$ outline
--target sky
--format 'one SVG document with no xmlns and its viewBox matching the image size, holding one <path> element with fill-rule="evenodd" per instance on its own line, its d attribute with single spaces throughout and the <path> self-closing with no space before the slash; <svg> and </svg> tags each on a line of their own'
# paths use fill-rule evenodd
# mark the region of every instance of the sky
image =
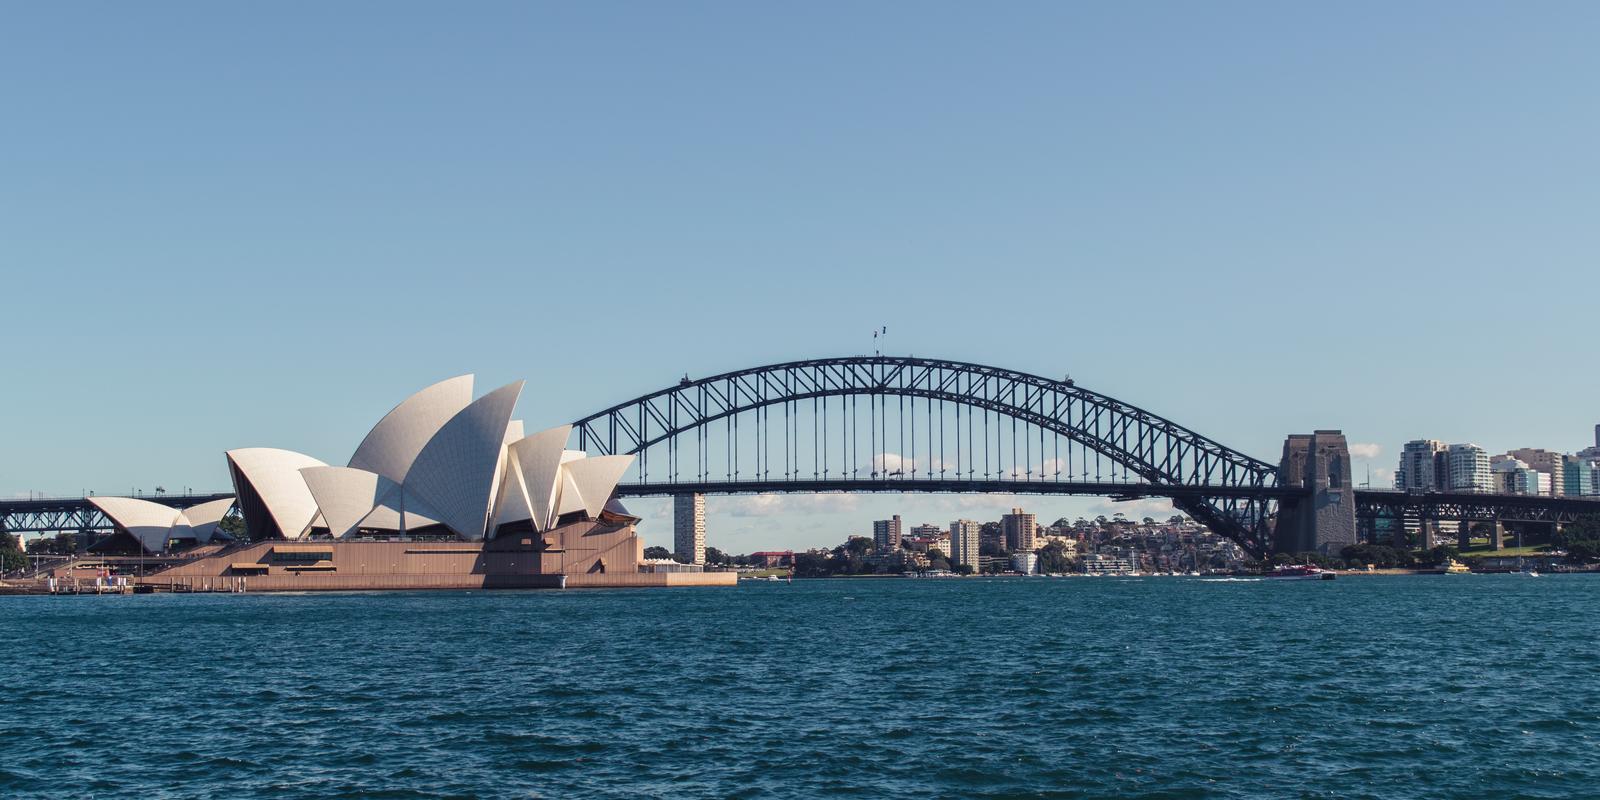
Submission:
<svg viewBox="0 0 1600 800">
<path fill-rule="evenodd" d="M 885 349 L 1073 378 L 1272 462 L 1288 433 L 1340 427 L 1359 447 L 1356 479 L 1385 483 L 1403 442 L 1416 437 L 1570 451 L 1591 444 L 1600 413 L 1595 324 L 1600 290 L 1600 3 L 849 3 L 88 3 L 5 3 L 0 36 L 0 270 L 6 379 L 0 397 L 0 496 L 227 488 L 224 449 L 276 445 L 342 464 L 375 420 L 411 391 L 448 376 L 475 372 L 480 391 L 526 377 L 518 413 L 532 428 L 562 423 L 691 376 L 798 358 L 871 352 L 871 330 L 890 327 Z M 731 551 L 832 545 L 892 512 L 911 522 L 998 518 L 1013 497 L 714 497 L 710 544 Z M 1039 516 L 1161 512 L 1166 504 L 1026 498 Z M 637 502 L 648 544 L 671 544 L 665 502 Z"/>
</svg>

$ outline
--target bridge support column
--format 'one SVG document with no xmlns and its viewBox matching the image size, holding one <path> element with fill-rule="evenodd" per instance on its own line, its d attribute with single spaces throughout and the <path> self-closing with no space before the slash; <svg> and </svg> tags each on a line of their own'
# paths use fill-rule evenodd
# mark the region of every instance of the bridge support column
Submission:
<svg viewBox="0 0 1600 800">
<path fill-rule="evenodd" d="M 1503 522 L 1499 520 L 1495 520 L 1492 525 L 1489 535 L 1489 550 L 1499 550 L 1503 547 L 1504 535 L 1504 526 Z"/>
<path fill-rule="evenodd" d="M 1290 435 L 1285 443 L 1280 470 L 1279 486 L 1309 489 L 1309 496 L 1280 503 L 1274 547 L 1280 552 L 1314 552 L 1336 555 L 1343 547 L 1356 543 L 1356 508 L 1348 443 L 1340 430 L 1320 430 L 1308 435 Z"/>
<path fill-rule="evenodd" d="M 706 555 L 705 496 L 699 493 L 682 493 L 674 495 L 674 546 L 675 556 L 681 561 L 694 564 L 704 564 Z"/>
<path fill-rule="evenodd" d="M 1421 523 L 1419 534 L 1419 541 L 1420 549 L 1425 551 L 1434 548 L 1438 535 L 1438 521 L 1431 518 L 1424 518 Z"/>
<path fill-rule="evenodd" d="M 1457 549 L 1464 552 L 1470 547 L 1470 539 L 1471 523 L 1467 520 L 1462 520 L 1458 522 L 1457 533 Z"/>
</svg>

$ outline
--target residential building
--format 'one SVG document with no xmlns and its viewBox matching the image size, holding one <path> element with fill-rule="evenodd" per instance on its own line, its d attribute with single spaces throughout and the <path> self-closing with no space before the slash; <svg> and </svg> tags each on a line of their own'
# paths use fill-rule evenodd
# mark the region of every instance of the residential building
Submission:
<svg viewBox="0 0 1600 800">
<path fill-rule="evenodd" d="M 1527 463 L 1516 458 L 1501 460 L 1494 464 L 1493 469 L 1496 491 L 1509 494 L 1536 495 L 1540 493 L 1541 473 L 1531 468 Z"/>
<path fill-rule="evenodd" d="M 674 552 L 678 559 L 687 563 L 704 564 L 706 560 L 706 502 L 704 494 L 694 493 L 675 494 L 673 502 L 674 526 Z"/>
<path fill-rule="evenodd" d="M 1447 487 L 1450 491 L 1465 492 L 1494 492 L 1495 483 L 1491 471 L 1491 461 L 1486 450 L 1473 443 L 1451 444 L 1447 449 L 1447 460 L 1449 472 L 1449 482 Z"/>
<path fill-rule="evenodd" d="M 1136 573 L 1136 565 L 1134 561 L 1128 558 L 1110 554 L 1090 554 L 1082 558 L 1080 562 L 1081 568 L 1086 575 L 1123 575 Z"/>
<path fill-rule="evenodd" d="M 1011 567 L 1013 571 L 1026 575 L 1031 575 L 1037 573 L 1038 556 L 1030 551 L 1020 551 L 1012 554 L 1011 559 Z"/>
<path fill-rule="evenodd" d="M 962 519 L 950 523 L 949 537 L 950 547 L 948 554 L 952 568 L 965 563 L 975 571 L 979 569 L 980 537 L 981 526 L 977 521 Z"/>
<path fill-rule="evenodd" d="M 1013 508 L 1010 514 L 1001 516 L 1002 530 L 1006 548 L 1010 550 L 1030 552 L 1034 550 L 1037 531 L 1036 515 L 1024 512 L 1021 508 Z"/>
<path fill-rule="evenodd" d="M 1531 468 L 1545 476 L 1544 484 L 1548 485 L 1548 489 L 1540 493 L 1559 495 L 1565 492 L 1564 465 L 1564 454 L 1541 448 L 1522 448 L 1510 451 L 1506 455 L 1524 462 Z"/>
<path fill-rule="evenodd" d="M 873 537 L 875 550 L 880 554 L 889 554 L 901 549 L 902 531 L 902 523 L 900 515 L 895 515 L 889 520 L 878 520 L 873 523 Z"/>
<path fill-rule="evenodd" d="M 1420 439 L 1406 443 L 1403 448 L 1395 477 L 1395 488 L 1403 490 L 1436 491 L 1449 488 L 1448 446 L 1440 440 Z"/>
<path fill-rule="evenodd" d="M 925 523 L 912 527 L 909 532 L 909 535 L 915 537 L 922 537 L 931 539 L 936 538 L 945 532 L 937 525 L 929 523 Z"/>
</svg>

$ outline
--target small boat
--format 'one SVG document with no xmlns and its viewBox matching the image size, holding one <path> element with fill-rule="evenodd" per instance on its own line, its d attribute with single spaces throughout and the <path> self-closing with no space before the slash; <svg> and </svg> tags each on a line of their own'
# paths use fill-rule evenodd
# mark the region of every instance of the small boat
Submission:
<svg viewBox="0 0 1600 800">
<path fill-rule="evenodd" d="M 1471 570 L 1467 565 L 1452 558 L 1447 560 L 1443 573 L 1447 575 L 1466 574 L 1470 574 Z"/>
<path fill-rule="evenodd" d="M 1528 568 L 1528 569 L 1520 573 L 1529 577 L 1540 577 L 1540 573 L 1536 569 L 1532 568 Z"/>
<path fill-rule="evenodd" d="M 1310 564 L 1301 565 L 1280 565 L 1271 572 L 1263 576 L 1267 578 L 1283 580 L 1335 580 L 1335 573 L 1320 568 Z"/>
</svg>

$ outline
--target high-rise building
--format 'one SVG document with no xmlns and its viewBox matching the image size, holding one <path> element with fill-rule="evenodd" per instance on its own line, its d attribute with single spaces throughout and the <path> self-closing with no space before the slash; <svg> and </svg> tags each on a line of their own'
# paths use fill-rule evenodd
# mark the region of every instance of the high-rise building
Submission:
<svg viewBox="0 0 1600 800">
<path fill-rule="evenodd" d="M 901 549 L 902 531 L 902 523 L 900 515 L 895 515 L 889 520 L 878 520 L 873 523 L 873 532 L 874 548 L 879 555 L 889 555 Z"/>
<path fill-rule="evenodd" d="M 950 523 L 949 536 L 951 550 L 949 557 L 952 567 L 966 563 L 975 573 L 979 566 L 981 524 L 975 521 L 963 519 Z"/>
<path fill-rule="evenodd" d="M 914 537 L 934 539 L 942 535 L 945 531 L 937 525 L 924 523 L 920 525 L 914 526 L 910 529 L 910 535 Z"/>
<path fill-rule="evenodd" d="M 1024 512 L 1021 508 L 1013 508 L 1010 514 L 1001 516 L 1002 530 L 1007 549 L 1030 552 L 1034 551 L 1037 532 L 1036 515 Z"/>
<path fill-rule="evenodd" d="M 1474 444 L 1451 444 L 1447 450 L 1447 460 L 1449 472 L 1449 482 L 1447 488 L 1452 491 L 1463 492 L 1491 492 L 1495 490 L 1495 482 L 1491 472 L 1491 461 L 1486 450 Z"/>
<path fill-rule="evenodd" d="M 1530 468 L 1546 476 L 1543 483 L 1548 485 L 1548 490 L 1541 493 L 1559 495 L 1565 493 L 1564 464 L 1564 454 L 1541 448 L 1520 448 L 1508 452 L 1505 456 L 1522 461 Z"/>
<path fill-rule="evenodd" d="M 1493 467 L 1496 491 L 1508 494 L 1536 495 L 1541 493 L 1541 474 L 1519 459 L 1510 458 L 1497 461 Z"/>
<path fill-rule="evenodd" d="M 1449 472 L 1447 456 L 1448 447 L 1443 441 L 1419 439 L 1406 443 L 1403 448 L 1395 478 L 1395 488 L 1403 490 L 1435 491 L 1449 488 Z"/>
<path fill-rule="evenodd" d="M 704 564 L 706 554 L 705 495 L 696 493 L 674 494 L 674 549 L 676 558 L 680 561 L 693 564 Z"/>
</svg>

